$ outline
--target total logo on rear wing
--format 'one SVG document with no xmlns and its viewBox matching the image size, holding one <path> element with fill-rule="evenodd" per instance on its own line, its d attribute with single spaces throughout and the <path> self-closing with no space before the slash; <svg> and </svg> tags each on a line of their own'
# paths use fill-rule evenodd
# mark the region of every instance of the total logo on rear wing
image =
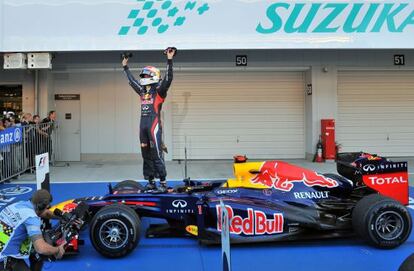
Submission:
<svg viewBox="0 0 414 271">
<path fill-rule="evenodd" d="M 408 162 L 393 162 L 387 159 L 383 159 L 381 160 L 369 160 L 362 164 L 360 168 L 362 179 L 365 185 L 377 191 L 383 195 L 394 199 L 405 205 L 408 205 L 409 197 L 408 167 Z"/>
</svg>

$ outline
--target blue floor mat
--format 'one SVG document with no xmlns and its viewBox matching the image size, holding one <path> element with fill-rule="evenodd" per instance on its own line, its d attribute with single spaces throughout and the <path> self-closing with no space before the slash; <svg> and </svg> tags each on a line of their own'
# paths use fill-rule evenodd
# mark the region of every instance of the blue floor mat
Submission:
<svg viewBox="0 0 414 271">
<path fill-rule="evenodd" d="M 283 243 L 255 244 L 232 246 L 231 253 L 232 271 L 257 270 L 304 270 L 335 271 L 350 270 L 356 271 L 363 270 L 388 271 L 397 270 L 404 259 L 414 252 L 414 237 L 412 233 L 409 240 L 403 245 L 396 249 L 390 250 L 382 250 L 371 247 L 357 239 L 346 239 Z M 105 259 L 95 251 L 89 241 L 88 231 L 83 232 L 81 236 L 85 241 L 85 245 L 81 247 L 81 253 L 56 262 L 46 263 L 44 269 L 50 271 L 96 271 L 137 270 L 143 271 L 156 270 L 167 270 L 194 271 L 201 270 L 210 271 L 221 270 L 221 246 L 202 246 L 198 244 L 197 240 L 189 238 L 172 238 L 150 239 L 144 237 L 144 232 L 150 223 L 159 222 L 155 219 L 144 218 L 142 222 L 142 232 L 141 240 L 136 250 L 125 258 L 119 259 Z M 108 190 L 106 183 L 78 183 L 66 184 L 52 184 L 51 189 L 53 193 L 55 203 L 72 198 L 105 194 Z M 10 195 L 4 200 L 0 200 L 0 205 L 13 201 L 30 198 L 30 188 L 34 190 L 34 185 L 20 185 L 22 192 L 28 192 L 21 195 L 8 191 Z M 0 186 L 0 191 L 7 192 L 7 188 L 15 186 L 11 184 L 4 184 Z M 414 190 L 411 188 L 410 195 L 414 198 Z M 414 215 L 414 210 L 410 209 L 411 214 Z"/>
</svg>

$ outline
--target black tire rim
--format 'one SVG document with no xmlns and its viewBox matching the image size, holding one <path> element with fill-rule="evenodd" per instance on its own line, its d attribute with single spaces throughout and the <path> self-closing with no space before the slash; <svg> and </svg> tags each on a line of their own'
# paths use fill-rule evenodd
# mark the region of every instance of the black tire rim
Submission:
<svg viewBox="0 0 414 271">
<path fill-rule="evenodd" d="M 125 223 L 120 220 L 116 219 L 111 219 L 106 221 L 100 226 L 99 233 L 99 237 L 102 244 L 111 249 L 118 249 L 124 247 L 128 240 L 129 236 L 128 228 Z"/>
<path fill-rule="evenodd" d="M 387 241 L 391 241 L 399 238 L 403 234 L 404 228 L 404 221 L 401 215 L 394 211 L 387 211 L 380 214 L 377 218 L 374 225 L 376 232 L 380 238 Z"/>
</svg>

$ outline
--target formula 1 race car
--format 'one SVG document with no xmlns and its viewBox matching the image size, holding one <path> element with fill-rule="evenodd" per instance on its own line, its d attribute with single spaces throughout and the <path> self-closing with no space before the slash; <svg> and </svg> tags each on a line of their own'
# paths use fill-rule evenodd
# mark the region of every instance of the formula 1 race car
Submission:
<svg viewBox="0 0 414 271">
<path fill-rule="evenodd" d="M 406 162 L 393 162 L 385 158 L 363 153 L 344 153 L 338 155 L 337 169 L 340 174 L 322 174 L 281 161 L 249 162 L 242 156 L 235 157 L 234 170 L 235 178 L 218 181 L 204 181 L 184 180 L 184 184 L 174 187 L 167 192 L 147 191 L 140 183 L 130 180 L 118 183 L 115 187 L 109 186 L 109 193 L 104 196 L 81 198 L 64 202 L 54 207 L 60 209 L 74 208 L 77 204 L 84 203 L 88 205 L 91 218 L 89 222 L 91 243 L 98 252 L 106 257 L 117 258 L 125 256 L 137 246 L 140 237 L 142 216 L 166 219 L 166 224 L 151 225 L 146 232 L 146 237 L 191 236 L 206 244 L 219 243 L 222 229 L 222 205 L 227 210 L 231 243 L 282 241 L 344 237 L 356 235 L 375 247 L 384 248 L 395 248 L 405 242 L 410 234 L 412 226 L 411 216 L 404 205 L 408 205 L 408 178 Z"/>
</svg>

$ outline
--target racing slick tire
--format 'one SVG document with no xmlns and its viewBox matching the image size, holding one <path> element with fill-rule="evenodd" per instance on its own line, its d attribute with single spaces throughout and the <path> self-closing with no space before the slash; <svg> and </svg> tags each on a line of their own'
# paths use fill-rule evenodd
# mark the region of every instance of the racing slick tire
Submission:
<svg viewBox="0 0 414 271">
<path fill-rule="evenodd" d="M 116 184 L 113 189 L 114 191 L 131 190 L 145 190 L 144 186 L 143 186 L 139 183 L 133 180 L 125 180 Z"/>
<path fill-rule="evenodd" d="M 127 206 L 119 204 L 114 204 L 105 207 L 98 211 L 92 219 L 90 226 L 90 239 L 93 246 L 101 255 L 110 258 L 120 258 L 126 256 L 135 249 L 139 242 L 140 236 L 140 219 L 134 210 Z"/>
<path fill-rule="evenodd" d="M 372 194 L 361 199 L 356 205 L 352 213 L 352 222 L 355 232 L 362 238 L 372 245 L 379 248 L 389 249 L 397 247 L 404 243 L 410 235 L 412 227 L 412 221 L 408 210 L 400 203 L 390 198 L 377 194 Z"/>
</svg>

